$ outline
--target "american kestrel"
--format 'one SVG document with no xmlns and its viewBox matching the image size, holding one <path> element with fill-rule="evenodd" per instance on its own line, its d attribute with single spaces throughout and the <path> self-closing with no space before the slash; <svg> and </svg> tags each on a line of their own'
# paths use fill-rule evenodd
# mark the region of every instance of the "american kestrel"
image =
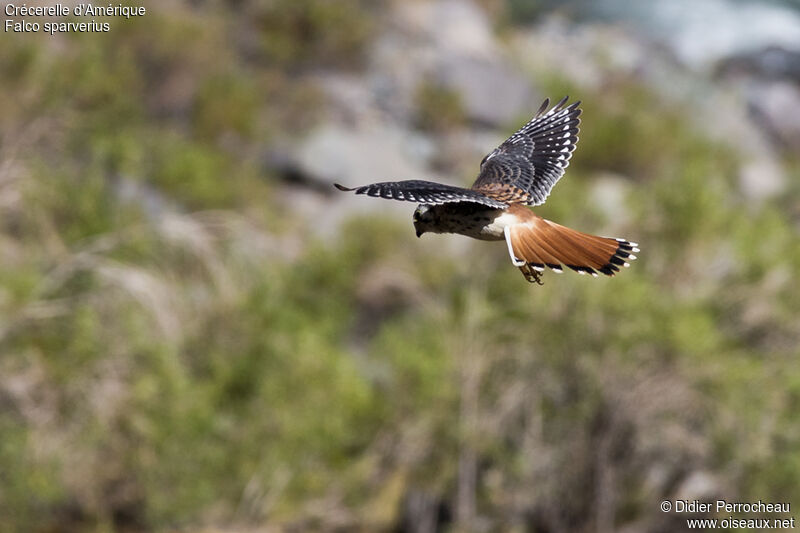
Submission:
<svg viewBox="0 0 800 533">
<path fill-rule="evenodd" d="M 540 275 L 546 267 L 561 274 L 563 265 L 581 274 L 590 274 L 596 278 L 598 272 L 612 276 L 636 258 L 637 244 L 623 239 L 594 236 L 576 231 L 540 217 L 525 206 L 542 205 L 555 184 L 563 175 L 578 141 L 580 101 L 566 106 L 566 96 L 548 111 L 549 99 L 545 100 L 532 119 L 482 160 L 478 177 L 470 189 L 421 180 L 377 183 L 354 188 L 334 184 L 338 189 L 371 196 L 419 203 L 412 217 L 418 238 L 425 233 L 455 233 L 482 240 L 493 241 L 505 240 L 512 264 L 518 267 L 529 282 L 541 283 Z"/>
</svg>

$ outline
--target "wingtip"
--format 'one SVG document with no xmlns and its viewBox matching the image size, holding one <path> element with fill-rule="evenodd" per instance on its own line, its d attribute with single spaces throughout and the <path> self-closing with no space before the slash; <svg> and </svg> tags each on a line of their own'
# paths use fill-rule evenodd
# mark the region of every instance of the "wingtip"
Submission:
<svg viewBox="0 0 800 533">
<path fill-rule="evenodd" d="M 550 101 L 549 97 L 545 98 L 539 109 L 536 114 L 536 116 L 538 116 L 545 112 L 549 106 Z"/>
<path fill-rule="evenodd" d="M 580 109 L 577 108 L 581 104 L 580 100 L 568 104 L 570 96 L 566 95 L 554 105 L 553 104 L 552 111 L 556 112 L 561 110 L 566 109 L 571 112 L 575 112 L 577 110 L 576 116 L 580 113 Z"/>
</svg>

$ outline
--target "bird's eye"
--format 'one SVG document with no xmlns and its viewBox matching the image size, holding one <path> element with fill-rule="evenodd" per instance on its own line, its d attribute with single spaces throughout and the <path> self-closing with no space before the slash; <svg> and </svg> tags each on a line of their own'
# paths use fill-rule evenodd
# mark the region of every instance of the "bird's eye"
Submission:
<svg viewBox="0 0 800 533">
<path fill-rule="evenodd" d="M 420 218 L 419 213 L 415 211 L 413 214 L 413 222 L 418 222 Z"/>
</svg>

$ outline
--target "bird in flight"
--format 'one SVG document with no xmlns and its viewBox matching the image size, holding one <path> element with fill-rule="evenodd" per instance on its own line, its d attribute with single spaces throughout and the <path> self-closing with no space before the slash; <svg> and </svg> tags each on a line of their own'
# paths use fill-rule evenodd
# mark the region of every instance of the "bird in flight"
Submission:
<svg viewBox="0 0 800 533">
<path fill-rule="evenodd" d="M 563 175 L 578 141 L 580 101 L 566 106 L 568 98 L 564 98 L 548 110 L 549 98 L 545 100 L 532 119 L 482 160 L 478 177 L 470 189 L 421 180 L 378 183 L 352 188 L 334 184 L 339 190 L 376 197 L 419 203 L 413 215 L 413 221 L 418 238 L 425 233 L 455 233 L 482 240 L 493 241 L 505 240 L 512 264 L 520 269 L 527 281 L 542 284 L 541 275 L 546 267 L 561 274 L 564 266 L 581 274 L 613 276 L 636 258 L 637 243 L 623 239 L 594 236 L 571 229 L 540 217 L 525 206 L 542 205 L 555 184 Z"/>
</svg>

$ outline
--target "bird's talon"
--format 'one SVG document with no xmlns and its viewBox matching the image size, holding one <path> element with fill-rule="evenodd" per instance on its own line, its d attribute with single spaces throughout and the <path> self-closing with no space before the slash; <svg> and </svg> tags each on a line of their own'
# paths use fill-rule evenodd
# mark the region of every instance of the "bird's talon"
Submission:
<svg viewBox="0 0 800 533">
<path fill-rule="evenodd" d="M 528 264 L 523 265 L 520 269 L 527 281 L 531 283 L 535 283 L 539 285 L 543 285 L 541 278 L 541 273 L 537 271 Z"/>
</svg>

